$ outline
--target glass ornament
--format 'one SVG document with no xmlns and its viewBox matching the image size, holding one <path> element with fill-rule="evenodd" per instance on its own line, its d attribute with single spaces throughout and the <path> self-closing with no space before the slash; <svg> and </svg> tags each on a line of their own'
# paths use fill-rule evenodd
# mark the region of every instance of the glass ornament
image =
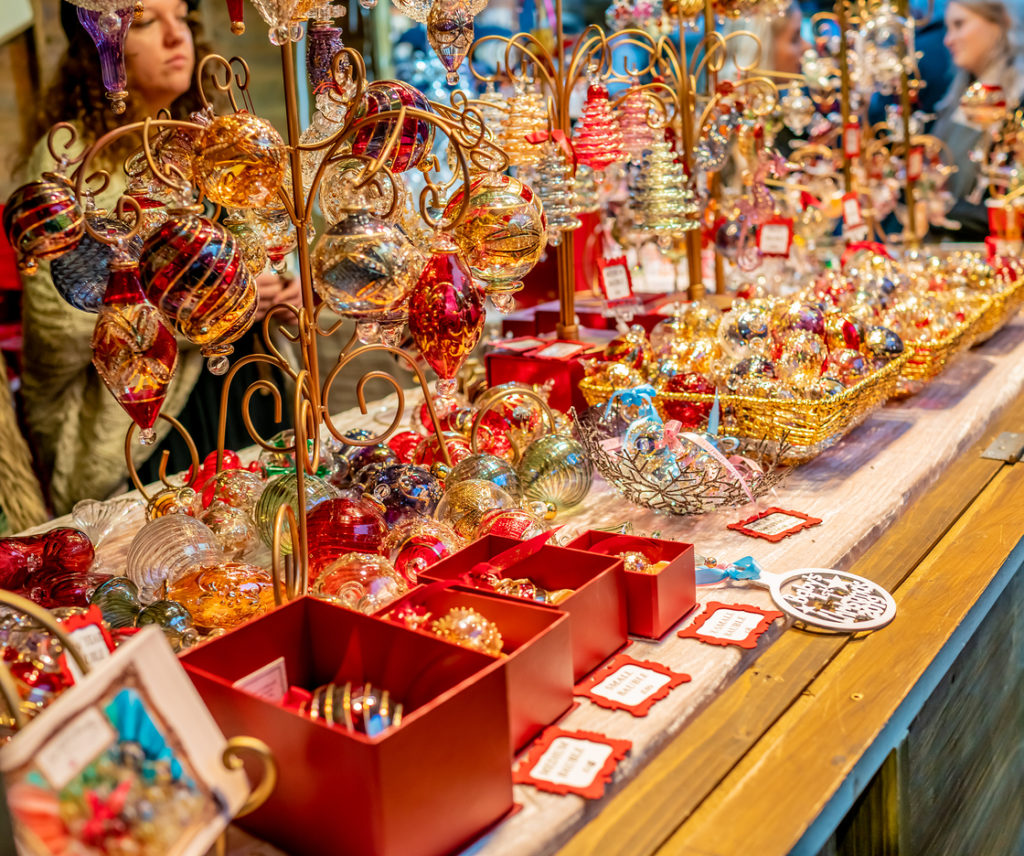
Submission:
<svg viewBox="0 0 1024 856">
<path fill-rule="evenodd" d="M 254 227 L 246 212 L 239 210 L 231 212 L 222 222 L 223 227 L 233 235 L 244 260 L 251 274 L 255 277 L 259 276 L 266 268 L 269 258 L 264 238 Z"/>
<path fill-rule="evenodd" d="M 174 334 L 164 321 L 160 311 L 147 301 L 143 293 L 136 262 L 115 262 L 91 340 L 92 362 L 104 384 L 140 430 L 140 442 L 151 445 L 156 439 L 154 426 L 177 364 L 178 349 Z"/>
<path fill-rule="evenodd" d="M 390 529 L 380 546 L 380 552 L 392 562 L 396 570 L 412 585 L 417 584 L 419 575 L 430 566 L 458 551 L 463 543 L 450 526 L 434 519 L 409 517 Z"/>
<path fill-rule="evenodd" d="M 861 91 L 868 92 L 875 89 L 885 96 L 899 91 L 902 74 L 911 71 L 915 55 L 914 44 L 914 25 L 911 21 L 899 15 L 889 0 L 884 0 L 856 31 L 856 48 L 854 52 L 862 62 L 859 84 Z"/>
<path fill-rule="evenodd" d="M 641 325 L 632 325 L 628 331 L 612 339 L 604 348 L 604 357 L 606 361 L 622 363 L 633 368 L 638 369 L 653 359 L 653 352 L 645 331 Z"/>
<path fill-rule="evenodd" d="M 506 460 L 491 454 L 474 454 L 465 458 L 454 466 L 445 481 L 446 488 L 450 488 L 462 481 L 469 479 L 479 479 L 492 482 L 517 499 L 522 493 L 515 467 Z"/>
<path fill-rule="evenodd" d="M 309 581 L 315 581 L 322 570 L 344 553 L 354 552 L 377 553 L 382 540 L 387 533 L 388 527 L 377 504 L 364 498 L 338 497 L 321 502 L 308 516 L 307 525 L 309 536 Z"/>
<path fill-rule="evenodd" d="M 800 87 L 791 86 L 784 93 L 778 102 L 782 112 L 783 121 L 787 128 L 797 135 L 801 135 L 810 125 L 815 115 L 815 108 L 813 100 Z"/>
<path fill-rule="evenodd" d="M 575 128 L 572 143 L 577 162 L 590 167 L 600 176 L 606 168 L 613 163 L 625 161 L 628 155 L 624 148 L 623 138 L 616 118 L 612 110 L 608 89 L 605 85 L 595 80 L 589 84 L 582 115 Z"/>
<path fill-rule="evenodd" d="M 1004 119 L 1007 113 L 1007 103 L 1005 91 L 1002 86 L 975 81 L 967 87 L 962 96 L 959 105 L 966 119 L 973 124 L 985 127 L 995 125 Z"/>
<path fill-rule="evenodd" d="M 401 463 L 412 463 L 415 451 L 425 437 L 414 431 L 399 431 L 394 434 L 388 439 L 387 444 L 396 454 Z"/>
<path fill-rule="evenodd" d="M 267 120 L 246 112 L 216 116 L 204 129 L 197 143 L 194 164 L 196 178 L 206 196 L 214 202 L 228 207 L 245 209 L 270 206 L 285 178 L 286 147 L 279 133 Z"/>
<path fill-rule="evenodd" d="M 399 324 L 404 322 L 407 312 L 405 304 L 416 283 L 422 260 L 418 251 L 398 227 L 361 211 L 348 211 L 318 239 L 311 256 L 314 290 L 335 312 L 344 317 L 372 320 L 380 323 Z"/>
<path fill-rule="evenodd" d="M 437 396 L 442 403 L 442 410 L 446 411 L 452 407 L 456 374 L 479 341 L 485 321 L 483 293 L 476 287 L 469 269 L 455 244 L 442 236 L 432 246 L 430 255 L 409 297 L 409 328 L 414 341 L 425 361 L 438 375 Z"/>
<path fill-rule="evenodd" d="M 325 567 L 311 588 L 313 596 L 335 603 L 348 609 L 368 614 L 374 613 L 398 599 L 409 591 L 409 583 L 394 567 L 389 560 L 379 555 L 355 552 L 343 555 Z"/>
<path fill-rule="evenodd" d="M 717 338 L 723 353 L 737 360 L 756 354 L 764 354 L 770 350 L 771 342 L 768 325 L 769 317 L 763 310 L 756 308 L 734 306 L 733 310 L 724 314 L 718 329 Z"/>
<path fill-rule="evenodd" d="M 689 402 L 676 400 L 666 397 L 662 403 L 664 414 L 669 419 L 679 421 L 683 428 L 690 429 L 705 426 L 714 403 Z M 682 372 L 667 380 L 664 387 L 665 393 L 715 395 L 715 385 L 705 376 L 696 372 Z"/>
<path fill-rule="evenodd" d="M 79 6 L 77 10 L 77 18 L 96 46 L 100 62 L 101 75 L 106 97 L 111 103 L 112 112 L 119 115 L 126 111 L 125 100 L 128 96 L 124 49 L 126 35 L 134 17 L 133 4 L 120 8 L 108 8 L 104 10 L 87 9 Z"/>
<path fill-rule="evenodd" d="M 740 395 L 750 395 L 755 394 L 759 384 L 763 385 L 764 381 L 776 380 L 777 376 L 774 363 L 760 356 L 752 356 L 741 359 L 728 372 L 725 379 L 725 386 L 730 392 Z"/>
<path fill-rule="evenodd" d="M 268 35 L 270 43 L 276 46 L 282 46 L 291 41 L 299 41 L 302 37 L 302 27 L 295 25 L 295 21 L 302 11 L 308 9 L 308 5 L 301 0 L 252 0 L 253 5 L 269 28 Z"/>
<path fill-rule="evenodd" d="M 824 338 L 826 333 L 825 316 L 822 310 L 816 306 L 804 303 L 793 303 L 781 314 L 772 319 L 772 331 L 777 341 L 782 341 L 792 333 L 800 331 L 812 333 L 820 338 Z"/>
<path fill-rule="evenodd" d="M 267 256 L 274 271 L 282 271 L 286 263 L 286 256 L 297 248 L 298 241 L 295 227 L 286 211 L 282 210 L 258 210 L 253 212 L 254 216 L 252 223 L 254 229 L 263 240 Z"/>
<path fill-rule="evenodd" d="M 220 501 L 214 501 L 199 515 L 199 519 L 213 532 L 225 557 L 232 560 L 240 560 L 252 554 L 261 543 L 252 518 L 248 512 Z"/>
<path fill-rule="evenodd" d="M 184 514 L 195 516 L 200 506 L 199 498 L 196 492 L 190 487 L 169 487 L 161 490 L 152 496 L 146 507 L 146 516 L 148 520 L 154 520 L 160 517 L 172 514 Z"/>
<path fill-rule="evenodd" d="M 472 539 L 475 531 L 484 515 L 490 511 L 497 509 L 517 508 L 516 500 L 508 493 L 492 482 L 479 479 L 467 479 L 448 487 L 433 513 L 435 519 L 450 526 L 457 535 L 467 541 Z"/>
<path fill-rule="evenodd" d="M 826 343 L 818 334 L 804 330 L 798 330 L 791 333 L 783 340 L 778 357 L 775 361 L 776 372 L 780 380 L 789 385 L 801 390 L 810 388 L 817 383 L 827 351 Z"/>
<path fill-rule="evenodd" d="M 564 150 L 552 140 L 548 139 L 539 146 L 540 154 L 536 169 L 536 177 L 534 189 L 541 202 L 547 224 L 548 245 L 559 246 L 562 232 L 578 229 L 582 223 L 576 215 L 576 203 L 571 165 Z"/>
<path fill-rule="evenodd" d="M 243 511 L 251 515 L 266 483 L 257 473 L 244 469 L 227 469 L 215 475 L 208 487 L 203 490 L 204 501 L 209 495 L 210 502 L 220 502 Z"/>
<path fill-rule="evenodd" d="M 485 290 L 490 297 L 517 292 L 522 288 L 521 279 L 534 268 L 540 259 L 547 242 L 545 217 L 539 200 L 530 187 L 518 179 L 494 173 L 475 176 L 468 188 L 468 205 L 464 218 L 452 228 L 451 235 L 462 253 L 473 275 L 485 283 Z M 464 186 L 454 194 L 445 208 L 444 218 L 454 218 L 460 210 L 466 195 Z"/>
<path fill-rule="evenodd" d="M 433 110 L 425 96 L 409 84 L 395 80 L 372 81 L 363 91 L 352 113 L 353 122 L 391 112 L 396 113 L 404 107 L 432 114 Z M 392 172 L 399 173 L 416 167 L 432 149 L 434 136 L 434 125 L 427 120 L 407 114 L 395 145 L 386 155 L 384 163 Z M 397 115 L 391 115 L 360 127 L 353 138 L 352 154 L 372 158 L 381 157 L 398 121 Z"/>
<path fill-rule="evenodd" d="M 3 211 L 3 226 L 7 239 L 16 252 L 19 269 L 28 275 L 35 272 L 38 260 L 55 259 L 75 248 L 85 233 L 85 215 L 71 184 L 63 175 L 47 172 L 38 180 L 18 187 L 8 199 Z"/>
<path fill-rule="evenodd" d="M 847 315 L 832 312 L 825 315 L 825 342 L 829 349 L 849 348 L 857 350 L 861 347 L 861 332 L 862 326 Z"/>
<path fill-rule="evenodd" d="M 143 526 L 132 541 L 126 557 L 126 576 L 138 586 L 141 601 L 146 604 L 157 598 L 162 586 L 173 582 L 191 568 L 199 564 L 221 561 L 224 557 L 216 537 L 205 524 L 193 517 L 183 514 L 169 514 L 150 521 Z"/>
<path fill-rule="evenodd" d="M 267 484 L 256 504 L 254 517 L 260 537 L 267 546 L 272 547 L 276 514 L 281 507 L 287 504 L 297 513 L 299 499 L 298 494 L 298 476 L 293 472 L 279 475 Z M 317 476 L 304 474 L 304 499 L 307 515 L 321 503 L 338 497 L 338 491 L 331 485 Z M 282 553 L 288 555 L 292 550 L 290 528 L 286 525 L 282 528 L 280 541 Z"/>
<path fill-rule="evenodd" d="M 110 264 L 115 254 L 114 247 L 110 244 L 94 239 L 86 232 L 75 247 L 52 261 L 50 267 L 51 278 L 56 289 L 68 304 L 80 310 L 95 313 L 99 312 L 110 275 Z M 112 241 L 129 234 L 129 228 L 117 218 L 89 215 L 89 226 Z M 142 245 L 142 237 L 134 236 L 131 241 L 119 247 L 119 251 L 124 257 L 133 261 L 138 260 Z"/>
<path fill-rule="evenodd" d="M 233 35 L 242 35 L 245 31 L 242 0 L 226 0 L 226 4 L 230 23 L 230 29 Z"/>
<path fill-rule="evenodd" d="M 217 223 L 190 213 L 180 213 L 168 219 L 143 245 L 140 276 L 147 297 L 163 314 L 165 319 L 190 341 L 200 346 L 203 355 L 210 358 L 209 366 L 214 375 L 227 371 L 227 355 L 232 352 L 231 343 L 239 339 L 253 324 L 258 303 L 257 287 L 233 235 Z"/>
<path fill-rule="evenodd" d="M 833 350 L 828 354 L 822 369 L 822 375 L 837 380 L 847 387 L 854 385 L 868 376 L 871 371 L 870 365 L 859 351 L 848 349 Z"/>
<path fill-rule="evenodd" d="M 447 641 L 497 657 L 502 653 L 503 640 L 497 625 L 472 608 L 454 607 L 443 616 L 431 622 L 429 626 L 430 631 Z"/>
<path fill-rule="evenodd" d="M 420 442 L 413 455 L 413 463 L 418 466 L 425 467 L 431 467 L 444 461 L 440 448 L 440 444 L 435 434 L 431 433 Z M 470 442 L 463 436 L 454 432 L 443 432 L 444 441 L 453 467 L 472 454 Z"/>
<path fill-rule="evenodd" d="M 672 238 L 699 227 L 700 206 L 695 194 L 684 173 L 683 168 L 672 145 L 664 140 L 654 142 L 644 156 L 640 173 L 637 179 L 635 201 L 638 217 L 638 228 L 645 233 L 653 233 L 664 249 L 671 243 Z"/>
<path fill-rule="evenodd" d="M 622 141 L 622 148 L 633 163 L 640 163 L 644 154 L 658 140 L 658 133 L 650 124 L 653 96 L 645 90 L 633 87 L 626 95 L 620 104 L 618 120 Z"/>
<path fill-rule="evenodd" d="M 534 82 L 517 80 L 514 93 L 507 103 L 508 113 L 497 142 L 499 146 L 507 155 L 511 166 L 521 167 L 540 164 L 543 147 L 531 143 L 526 137 L 547 131 L 548 122 L 546 101 Z M 546 203 L 544 207 L 550 224 L 551 214 Z M 539 188 L 535 187 L 539 194 Z"/>
<path fill-rule="evenodd" d="M 367 446 L 355 446 L 343 452 L 349 468 L 348 478 L 355 483 L 362 484 L 364 480 L 363 473 L 370 469 L 377 471 L 385 467 L 400 463 L 397 455 L 386 443 Z"/>
<path fill-rule="evenodd" d="M 443 488 L 439 480 L 426 469 L 408 464 L 397 464 L 383 467 L 365 486 L 365 491 L 384 507 L 384 518 L 389 528 L 410 516 L 428 517 L 432 514 L 443 494 Z"/>
<path fill-rule="evenodd" d="M 421 24 L 425 24 L 427 20 L 433 0 L 392 0 L 394 7 L 411 19 Z"/>
<path fill-rule="evenodd" d="M 538 438 L 526 449 L 518 466 L 518 474 L 524 497 L 531 500 L 553 504 L 560 512 L 580 504 L 589 491 L 592 483 L 592 466 L 584 448 L 577 440 L 564 435 L 552 434 Z"/>
<path fill-rule="evenodd" d="M 136 617 L 136 626 L 141 627 L 153 624 L 159 627 L 175 651 L 186 649 L 198 641 L 199 635 L 193 625 L 192 616 L 184 605 L 172 600 L 157 600 L 142 609 Z"/>
<path fill-rule="evenodd" d="M 104 622 L 112 628 L 117 629 L 134 626 L 136 617 L 143 607 L 139 597 L 138 586 L 126 577 L 115 576 L 96 588 L 89 600 L 89 604 L 98 606 L 102 613 Z"/>
<path fill-rule="evenodd" d="M 357 187 L 366 173 L 366 163 L 356 158 L 346 158 L 331 163 L 325 170 L 319 190 L 319 199 L 324 216 L 329 224 L 335 224 L 354 209 L 363 210 L 372 216 L 384 219 L 405 208 L 408 192 L 403 182 L 389 180 L 383 173 L 377 172 L 364 187 Z"/>
<path fill-rule="evenodd" d="M 427 39 L 447 73 L 446 82 L 453 87 L 459 83 L 458 69 L 466 57 L 474 37 L 474 16 L 470 13 L 468 0 L 434 0 L 427 17 Z"/>
<path fill-rule="evenodd" d="M 873 359 L 887 362 L 904 352 L 904 344 L 902 340 L 894 331 L 882 326 L 872 326 L 866 330 L 862 346 L 863 351 Z"/>
<path fill-rule="evenodd" d="M 253 565 L 231 561 L 199 566 L 166 586 L 165 597 L 182 605 L 188 610 L 195 625 L 204 629 L 230 629 L 267 612 L 275 606 L 271 574 L 264 569 Z"/>
<path fill-rule="evenodd" d="M 307 75 L 311 89 L 315 92 L 320 88 L 333 86 L 332 68 L 334 57 L 344 47 L 341 28 L 336 26 L 329 20 L 318 20 L 310 23 L 307 31 L 306 46 L 306 59 Z"/>
<path fill-rule="evenodd" d="M 522 540 L 527 540 L 547 532 L 550 527 L 537 515 L 523 509 L 497 509 L 485 514 L 481 519 L 474 533 L 474 538 L 479 538 L 488 535 L 494 535 Z"/>
</svg>

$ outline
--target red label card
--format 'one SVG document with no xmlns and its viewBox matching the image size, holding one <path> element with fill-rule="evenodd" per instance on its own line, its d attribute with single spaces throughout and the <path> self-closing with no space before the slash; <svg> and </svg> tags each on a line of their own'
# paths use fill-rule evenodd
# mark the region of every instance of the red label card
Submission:
<svg viewBox="0 0 1024 856">
<path fill-rule="evenodd" d="M 567 731 L 557 727 L 548 727 L 532 745 L 513 773 L 513 782 L 532 785 L 540 790 L 564 795 L 571 793 L 590 799 L 598 799 L 603 796 L 606 784 L 610 782 L 617 766 L 633 745 L 630 741 L 612 739 L 598 733 L 581 731 Z"/>
<path fill-rule="evenodd" d="M 575 688 L 574 693 L 588 698 L 598 705 L 614 710 L 625 710 L 638 717 L 647 715 L 654 703 L 668 696 L 672 689 L 691 680 L 688 674 L 674 672 L 662 664 L 651 661 L 639 661 L 621 653 L 590 674 Z"/>
<path fill-rule="evenodd" d="M 859 157 L 860 153 L 861 140 L 860 125 L 856 122 L 849 122 L 844 127 L 843 139 L 844 153 L 850 159 Z"/>
<path fill-rule="evenodd" d="M 758 227 L 758 246 L 762 254 L 766 256 L 785 257 L 789 256 L 793 238 L 793 218 L 780 218 L 769 219 Z"/>
<path fill-rule="evenodd" d="M 632 283 L 627 260 L 625 256 L 620 256 L 616 258 L 599 260 L 600 274 L 600 287 L 605 298 L 610 305 L 632 300 L 634 296 Z"/>
<path fill-rule="evenodd" d="M 703 613 L 696 617 L 693 623 L 677 634 L 681 638 L 693 638 L 705 643 L 726 646 L 730 645 L 750 649 L 755 648 L 759 638 L 770 626 L 775 619 L 784 617 L 782 611 L 766 610 L 747 604 L 727 604 L 716 602 L 708 602 Z"/>
<path fill-rule="evenodd" d="M 777 507 L 771 507 L 752 516 L 732 524 L 728 524 L 727 528 L 748 536 L 761 538 L 775 543 L 804 529 L 821 524 L 823 520 L 798 512 L 785 510 Z"/>
</svg>

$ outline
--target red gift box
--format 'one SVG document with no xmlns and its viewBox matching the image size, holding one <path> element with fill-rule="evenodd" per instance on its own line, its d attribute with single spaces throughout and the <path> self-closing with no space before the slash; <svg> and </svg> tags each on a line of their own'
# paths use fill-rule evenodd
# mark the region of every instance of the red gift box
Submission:
<svg viewBox="0 0 1024 856">
<path fill-rule="evenodd" d="M 422 586 L 381 610 L 381 616 L 405 604 L 423 605 L 436 620 L 454 607 L 470 607 L 495 623 L 502 634 L 504 655 L 501 660 L 506 679 L 511 740 L 514 751 L 521 749 L 541 731 L 564 713 L 572 704 L 574 687 L 569 620 L 567 614 L 525 601 L 512 601 L 476 592 L 435 586 Z M 433 636 L 429 631 L 423 630 L 424 635 Z"/>
<path fill-rule="evenodd" d="M 549 406 L 564 413 L 574 406 L 580 411 L 585 410 L 588 405 L 579 390 L 579 383 L 585 375 L 579 356 L 565 360 L 540 358 L 508 352 L 496 351 L 485 355 L 485 362 L 488 386 L 493 387 L 503 383 L 512 382 L 527 384 L 543 384 L 549 380 L 553 383 L 548 400 Z"/>
<path fill-rule="evenodd" d="M 634 635 L 657 639 L 663 635 L 696 606 L 695 566 L 693 545 L 674 541 L 651 538 L 634 538 L 596 530 L 589 530 L 568 543 L 567 547 L 596 552 L 606 555 L 609 549 L 615 554 L 632 550 L 642 552 L 652 562 L 668 561 L 668 565 L 655 574 L 640 573 L 625 571 L 628 623 L 629 632 Z"/>
<path fill-rule="evenodd" d="M 577 682 L 628 642 L 626 610 L 625 573 L 621 560 L 573 549 L 544 545 L 497 573 L 500 577 L 526 578 L 548 590 L 574 589 L 574 593 L 556 607 L 541 605 L 546 609 L 559 609 L 569 613 L 574 678 Z M 425 581 L 445 580 L 455 582 L 478 566 L 490 564 L 506 551 L 523 546 L 523 542 L 488 534 L 428 568 L 419 578 Z M 488 596 L 522 602 L 521 599 L 488 592 Z"/>
<path fill-rule="evenodd" d="M 502 665 L 497 659 L 312 598 L 300 598 L 182 656 L 181 661 L 225 735 L 253 735 L 268 744 L 277 760 L 279 776 L 275 790 L 262 808 L 239 822 L 250 831 L 293 854 L 360 853 L 387 856 L 439 856 L 459 849 L 513 808 L 507 702 Z M 368 682 L 390 691 L 393 699 L 405 705 L 402 723 L 373 737 L 323 724 L 231 685 L 280 657 L 285 659 L 288 683 L 311 689 L 332 681 Z"/>
</svg>

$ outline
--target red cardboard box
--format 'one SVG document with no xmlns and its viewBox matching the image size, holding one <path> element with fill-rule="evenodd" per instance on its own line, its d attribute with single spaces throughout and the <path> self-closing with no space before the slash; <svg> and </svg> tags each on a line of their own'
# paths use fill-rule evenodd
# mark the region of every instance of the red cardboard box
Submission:
<svg viewBox="0 0 1024 856">
<path fill-rule="evenodd" d="M 279 780 L 266 805 L 240 821 L 241 825 L 292 854 L 352 853 L 379 856 L 440 856 L 460 849 L 513 808 L 507 702 L 502 664 L 494 658 L 311 598 L 300 598 L 182 656 L 182 663 L 226 736 L 252 735 L 269 744 L 278 762 Z M 311 689 L 335 679 L 365 681 L 389 690 L 406 708 L 401 724 L 373 737 L 328 726 L 231 685 L 280 657 L 285 659 L 288 683 Z"/>
<path fill-rule="evenodd" d="M 654 562 L 669 561 L 668 565 L 656 574 L 639 573 L 624 571 L 627 602 L 628 626 L 630 634 L 651 638 L 659 638 L 696 606 L 695 565 L 693 545 L 674 541 L 650 538 L 636 538 L 638 550 Z M 607 545 L 611 538 L 622 539 L 628 537 L 601 531 L 589 530 L 568 543 L 566 547 L 602 553 L 601 544 Z M 632 549 L 626 541 L 616 540 L 614 548 L 615 555 Z"/>
<path fill-rule="evenodd" d="M 485 360 L 488 386 L 493 387 L 506 382 L 516 382 L 526 384 L 542 384 L 550 380 L 554 383 L 548 401 L 552 408 L 564 412 L 575 406 L 578 411 L 586 410 L 587 404 L 579 390 L 579 382 L 584 378 L 584 369 L 578 357 L 565 360 L 537 358 L 526 355 L 500 351 L 487 353 Z"/>
<path fill-rule="evenodd" d="M 569 619 L 568 614 L 525 601 L 513 601 L 467 590 L 422 586 L 381 610 L 380 615 L 384 615 L 403 604 L 410 603 L 424 605 L 437 619 L 454 607 L 469 607 L 496 623 L 502 635 L 504 645 L 502 662 L 506 680 L 509 711 L 509 724 L 513 750 L 519 751 L 542 730 L 563 714 L 572 705 L 574 684 Z"/>
<path fill-rule="evenodd" d="M 544 545 L 499 574 L 515 578 L 528 578 L 541 587 L 555 590 L 569 588 L 576 590 L 557 607 L 541 605 L 544 609 L 559 609 L 569 613 L 574 678 L 577 682 L 627 643 L 625 573 L 621 560 L 573 549 Z M 419 578 L 424 581 L 445 580 L 456 582 L 461 575 L 470 571 L 478 564 L 489 562 L 507 550 L 518 547 L 523 543 L 513 539 L 487 535 L 428 568 Z M 523 602 L 517 598 L 487 592 L 487 596 Z"/>
</svg>

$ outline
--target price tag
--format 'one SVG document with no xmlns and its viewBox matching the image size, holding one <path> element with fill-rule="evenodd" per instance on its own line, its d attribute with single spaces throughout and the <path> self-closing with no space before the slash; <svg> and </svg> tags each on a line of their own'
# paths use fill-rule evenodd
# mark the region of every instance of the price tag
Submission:
<svg viewBox="0 0 1024 856">
<path fill-rule="evenodd" d="M 758 246 L 762 254 L 766 256 L 789 257 L 793 236 L 793 220 L 789 218 L 775 218 L 760 225 L 758 229 Z"/>
<path fill-rule="evenodd" d="M 843 139 L 844 153 L 847 158 L 851 159 L 859 157 L 861 149 L 861 132 L 859 122 L 851 122 L 844 125 Z"/>
<path fill-rule="evenodd" d="M 102 622 L 102 613 L 97 606 L 93 605 L 85 613 L 72 616 L 61 622 L 62 627 L 68 634 L 71 640 L 90 668 L 109 658 L 114 648 L 113 640 Z M 75 684 L 82 680 L 83 675 L 75 659 L 62 651 L 61 658 L 63 669 Z"/>
<path fill-rule="evenodd" d="M 842 208 L 844 225 L 848 227 L 855 227 L 863 224 L 863 219 L 860 205 L 858 197 L 856 193 L 851 192 L 842 196 Z"/>
<path fill-rule="evenodd" d="M 282 656 L 253 671 L 234 682 L 233 686 L 276 704 L 280 704 L 284 699 L 289 689 L 288 685 L 285 660 Z"/>
<path fill-rule="evenodd" d="M 590 799 L 599 799 L 604 793 L 606 783 L 610 782 L 616 768 L 632 746 L 631 741 L 612 739 L 597 733 L 581 731 L 569 731 L 550 726 L 533 744 L 514 772 L 513 780 L 518 783 L 532 785 L 540 790 L 564 795 L 571 793 Z"/>
<path fill-rule="evenodd" d="M 526 356 L 537 358 L 560 360 L 568 360 L 588 350 L 590 346 L 586 343 L 574 341 L 556 341 L 529 352 Z"/>
<path fill-rule="evenodd" d="M 544 341 L 535 337 L 521 337 L 517 338 L 497 340 L 492 343 L 495 350 L 503 350 L 521 353 L 540 347 L 544 345 Z"/>
<path fill-rule="evenodd" d="M 604 296 L 610 305 L 614 305 L 632 300 L 634 296 L 633 288 L 627 261 L 625 255 L 612 259 L 603 259 L 599 260 L 600 270 L 600 286 Z"/>
<path fill-rule="evenodd" d="M 638 717 L 646 715 L 654 703 L 668 696 L 669 692 L 677 686 L 690 681 L 690 675 L 675 672 L 660 663 L 652 661 L 638 661 L 627 655 L 617 655 L 608 663 L 602 666 L 582 681 L 574 690 L 575 695 L 587 697 L 599 706 L 615 710 L 625 710 Z"/>
<path fill-rule="evenodd" d="M 728 604 L 717 602 L 708 602 L 703 613 L 696 617 L 690 625 L 677 634 L 680 638 L 693 638 L 705 643 L 725 646 L 730 645 L 750 649 L 755 648 L 760 637 L 770 626 L 774 620 L 785 617 L 781 611 L 767 610 L 748 604 Z"/>
<path fill-rule="evenodd" d="M 909 153 L 907 161 L 907 176 L 908 180 L 913 181 L 919 180 L 923 172 L 924 152 L 922 147 L 912 147 Z"/>
<path fill-rule="evenodd" d="M 109 722 L 96 707 L 89 707 L 48 740 L 35 757 L 35 764 L 46 780 L 54 789 L 61 789 L 75 778 L 89 764 L 117 740 L 117 735 Z"/>
</svg>

